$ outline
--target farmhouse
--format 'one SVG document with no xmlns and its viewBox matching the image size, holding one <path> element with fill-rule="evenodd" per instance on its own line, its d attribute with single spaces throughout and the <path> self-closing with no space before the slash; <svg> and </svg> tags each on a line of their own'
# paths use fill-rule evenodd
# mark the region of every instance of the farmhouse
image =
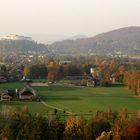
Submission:
<svg viewBox="0 0 140 140">
<path fill-rule="evenodd" d="M 1 101 L 4 101 L 9 100 L 9 101 L 15 97 L 16 97 L 16 92 L 13 90 L 7 90 L 3 92 L 1 96 Z"/>
<path fill-rule="evenodd" d="M 0 83 L 6 83 L 7 81 L 7 79 L 5 77 L 1 76 L 0 77 Z"/>
<path fill-rule="evenodd" d="M 25 89 L 25 88 L 19 92 L 19 99 L 24 100 L 29 100 L 33 99 L 34 96 L 35 98 L 36 94 L 35 93 Z"/>
<path fill-rule="evenodd" d="M 1 97 L 1 101 L 10 101 L 11 100 L 11 96 L 10 96 L 6 94 L 2 94 Z"/>
<path fill-rule="evenodd" d="M 9 101 L 13 99 L 29 100 L 34 99 L 32 98 L 36 97 L 36 91 L 27 89 L 28 88 L 23 88 L 23 89 L 19 91 L 18 89 L 14 90 L 7 90 L 1 93 L 1 101 Z"/>
</svg>

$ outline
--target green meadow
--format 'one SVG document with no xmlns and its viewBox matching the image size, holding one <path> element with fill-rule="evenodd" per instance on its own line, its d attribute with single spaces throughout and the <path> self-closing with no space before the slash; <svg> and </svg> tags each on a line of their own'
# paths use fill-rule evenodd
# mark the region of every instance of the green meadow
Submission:
<svg viewBox="0 0 140 140">
<path fill-rule="evenodd" d="M 33 113 L 37 113 L 44 114 L 49 111 L 54 110 L 54 108 L 58 108 L 65 111 L 83 114 L 87 114 L 98 110 L 107 110 L 108 108 L 112 108 L 112 110 L 118 110 L 122 108 L 127 108 L 129 112 L 133 111 L 138 110 L 140 109 L 140 99 L 136 97 L 135 96 L 133 92 L 122 86 L 104 87 L 78 87 L 59 85 L 52 85 L 48 87 L 36 87 L 34 88 L 37 92 L 39 96 L 44 103 L 35 101 L 0 101 L 0 105 L 1 109 L 4 106 L 19 107 L 27 106 L 30 110 Z M 7 83 L 5 84 L 0 84 L 0 92 L 7 89 L 17 89 L 15 88 L 22 89 L 25 85 L 22 83 Z"/>
<path fill-rule="evenodd" d="M 33 112 L 33 114 L 36 113 L 45 114 L 48 110 L 49 109 L 45 107 L 41 102 L 33 101 L 0 101 L 0 107 L 2 108 L 6 106 L 9 107 L 20 108 L 26 106 L 28 107 L 32 114 Z M 21 89 L 25 87 L 25 84 L 23 83 L 6 83 L 4 84 L 0 84 L 0 92 L 4 91 L 5 90 L 10 89 L 15 90 L 17 87 L 17 89 Z"/>
<path fill-rule="evenodd" d="M 101 110 L 105 110 L 109 108 L 112 108 L 112 110 L 118 110 L 122 108 L 127 108 L 129 112 L 130 111 L 134 111 L 140 109 L 140 99 L 136 98 L 133 92 L 129 90 L 125 87 L 121 86 L 107 87 L 94 87 L 96 88 L 90 87 L 73 87 L 69 86 L 51 85 L 53 86 L 45 87 L 37 87 L 35 88 L 38 92 L 39 95 L 42 99 L 44 101 L 48 104 L 53 106 L 59 108 L 66 110 L 70 112 L 79 113 L 88 113 L 92 111 Z"/>
</svg>

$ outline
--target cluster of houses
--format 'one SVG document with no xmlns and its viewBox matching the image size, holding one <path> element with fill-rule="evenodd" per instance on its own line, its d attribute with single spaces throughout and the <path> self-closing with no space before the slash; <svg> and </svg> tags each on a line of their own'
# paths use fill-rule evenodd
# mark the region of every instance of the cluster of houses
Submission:
<svg viewBox="0 0 140 140">
<path fill-rule="evenodd" d="M 19 89 L 13 90 L 7 90 L 2 92 L 1 95 L 1 101 L 5 101 L 16 100 L 31 100 L 36 98 L 36 93 L 33 91 L 31 91 L 25 88 L 21 89 L 23 90 L 17 90 Z"/>
<path fill-rule="evenodd" d="M 6 83 L 7 81 L 7 80 L 4 76 L 0 76 L 0 83 Z"/>
<path fill-rule="evenodd" d="M 69 83 L 77 86 L 83 86 L 94 87 L 98 85 L 99 85 L 99 80 L 96 78 L 91 77 L 93 76 L 68 76 L 64 79 L 67 80 L 69 80 L 71 82 Z"/>
</svg>

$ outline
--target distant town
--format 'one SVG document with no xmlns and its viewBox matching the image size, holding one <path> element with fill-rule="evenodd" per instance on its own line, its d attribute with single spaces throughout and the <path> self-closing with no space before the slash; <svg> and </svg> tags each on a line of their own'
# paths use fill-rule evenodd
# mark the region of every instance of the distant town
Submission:
<svg viewBox="0 0 140 140">
<path fill-rule="evenodd" d="M 116 34 L 116 30 L 108 33 L 109 37 L 103 34 L 93 38 L 60 41 L 49 45 L 39 43 L 35 41 L 30 37 L 26 37 L 17 35 L 8 35 L 0 38 L 0 139 L 3 140 L 47 140 L 93 140 L 124 140 L 129 138 L 133 140 L 138 140 L 140 135 L 140 124 L 139 126 L 140 114 L 140 63 L 139 42 L 133 40 L 131 34 L 126 37 L 119 41 L 118 37 L 114 39 L 113 35 Z M 135 34 L 135 28 L 126 28 L 117 30 L 121 32 L 129 33 L 131 29 L 131 33 Z"/>
</svg>

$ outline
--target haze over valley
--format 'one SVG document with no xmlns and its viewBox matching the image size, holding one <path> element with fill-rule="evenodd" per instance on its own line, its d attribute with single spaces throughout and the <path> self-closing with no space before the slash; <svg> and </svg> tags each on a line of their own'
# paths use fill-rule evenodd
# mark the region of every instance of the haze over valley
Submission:
<svg viewBox="0 0 140 140">
<path fill-rule="evenodd" d="M 0 140 L 140 140 L 140 0 L 0 0 Z"/>
<path fill-rule="evenodd" d="M 17 35 L 8 35 L 0 38 L 0 49 L 1 53 L 3 52 L 7 53 L 12 52 L 38 52 L 49 53 L 57 55 L 69 55 L 74 56 L 79 55 L 83 56 L 94 55 L 112 55 L 119 54 L 123 56 L 126 56 L 133 55 L 139 56 L 140 52 L 140 27 L 126 27 L 124 28 L 118 29 L 104 33 L 91 37 L 90 38 L 85 36 L 80 35 L 72 37 L 68 39 L 62 41 L 58 41 L 51 44 L 42 44 L 38 42 L 37 42 L 30 37 L 26 37 Z"/>
</svg>

